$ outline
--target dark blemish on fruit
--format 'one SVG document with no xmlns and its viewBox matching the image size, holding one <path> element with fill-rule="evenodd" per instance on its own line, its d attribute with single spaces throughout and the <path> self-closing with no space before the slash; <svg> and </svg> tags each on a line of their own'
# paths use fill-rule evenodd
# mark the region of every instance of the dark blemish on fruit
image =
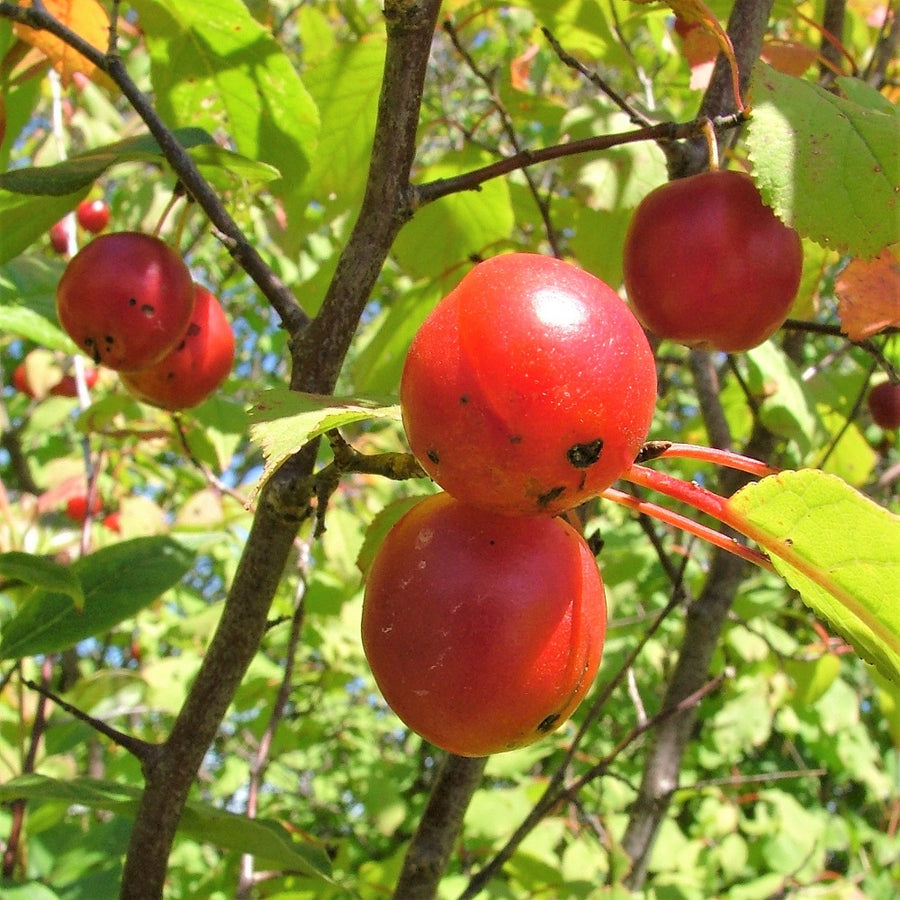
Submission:
<svg viewBox="0 0 900 900">
<path fill-rule="evenodd" d="M 565 486 L 557 486 L 538 496 L 537 501 L 538 507 L 543 509 L 556 499 L 563 494 L 565 490 Z"/>
<path fill-rule="evenodd" d="M 429 449 L 426 454 L 429 460 L 436 465 L 440 463 L 440 459 L 439 455 L 437 451 L 433 449 Z"/>
<path fill-rule="evenodd" d="M 101 356 L 95 340 L 91 337 L 86 337 L 84 340 L 84 344 L 87 354 L 91 357 L 95 364 L 101 364 Z"/>
<path fill-rule="evenodd" d="M 522 443 L 523 439 L 522 435 L 513 435 L 508 438 L 510 444 L 517 445 Z"/>
<path fill-rule="evenodd" d="M 201 326 L 195 322 L 191 322 L 186 333 L 186 336 L 193 337 L 201 333 Z"/>
<path fill-rule="evenodd" d="M 128 299 L 128 306 L 133 307 L 137 305 L 137 301 L 136 298 L 132 297 Z"/>
<path fill-rule="evenodd" d="M 109 350 L 114 346 L 115 342 L 115 338 L 110 335 L 105 335 L 104 340 L 107 350 Z"/>
<path fill-rule="evenodd" d="M 146 304 L 142 304 L 140 310 L 143 315 L 148 318 L 152 318 L 155 314 L 155 308 L 152 304 L 148 304 L 144 303 Z"/>
<path fill-rule="evenodd" d="M 560 714 L 554 713 L 545 717 L 537 726 L 537 731 L 542 734 L 546 734 L 552 730 L 560 718 Z"/>
<path fill-rule="evenodd" d="M 599 460 L 603 446 L 603 441 L 600 437 L 592 441 L 576 444 L 569 448 L 566 453 L 566 456 L 571 465 L 580 469 L 588 468 Z"/>
<path fill-rule="evenodd" d="M 467 395 L 461 395 L 460 399 L 460 403 L 462 404 L 466 404 L 470 401 Z"/>
</svg>

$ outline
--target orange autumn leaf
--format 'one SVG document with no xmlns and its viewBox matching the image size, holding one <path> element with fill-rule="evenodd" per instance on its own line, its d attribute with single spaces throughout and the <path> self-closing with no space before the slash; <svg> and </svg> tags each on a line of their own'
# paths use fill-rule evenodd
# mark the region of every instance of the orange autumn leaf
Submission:
<svg viewBox="0 0 900 900">
<path fill-rule="evenodd" d="M 16 36 L 41 51 L 50 60 L 51 64 L 59 73 L 63 84 L 67 86 L 76 72 L 80 72 L 95 82 L 110 85 L 108 77 L 91 62 L 48 31 L 36 29 L 17 23 L 15 29 Z M 97 0 L 44 0 L 44 6 L 51 15 L 97 49 L 106 52 L 109 35 L 109 20 L 106 12 Z M 20 6 L 31 6 L 31 0 L 22 0 Z"/>
<path fill-rule="evenodd" d="M 835 292 L 839 300 L 838 313 L 841 319 L 843 332 L 852 340 L 858 341 L 869 337 L 891 326 L 900 327 L 900 263 L 890 249 L 885 249 L 879 256 L 871 260 L 855 259 L 850 262 L 836 281 Z"/>
</svg>

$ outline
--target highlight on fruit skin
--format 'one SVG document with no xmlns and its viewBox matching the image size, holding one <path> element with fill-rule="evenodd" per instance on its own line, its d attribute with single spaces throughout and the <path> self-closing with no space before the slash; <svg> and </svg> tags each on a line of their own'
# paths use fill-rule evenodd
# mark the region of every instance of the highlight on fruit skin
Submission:
<svg viewBox="0 0 900 900">
<path fill-rule="evenodd" d="M 378 550 L 366 577 L 361 627 L 364 651 L 376 682 L 388 705 L 411 730 L 446 751 L 465 756 L 482 756 L 528 746 L 561 726 L 583 700 L 597 673 L 605 637 L 606 607 L 603 583 L 594 557 L 584 538 L 563 519 L 545 516 L 506 517 L 479 510 L 442 493 L 423 498 L 397 521 Z"/>
<path fill-rule="evenodd" d="M 195 283 L 194 287 L 195 299 L 192 315 L 183 338 L 171 352 L 156 364 L 138 372 L 123 373 L 119 376 L 127 389 L 140 400 L 167 410 L 182 410 L 196 406 L 215 392 L 231 371 L 235 353 L 234 335 L 227 317 L 217 298 L 209 290 Z"/>
<path fill-rule="evenodd" d="M 800 237 L 764 204 L 754 183 L 747 173 L 717 169 L 666 183 L 651 191 L 636 208 L 626 235 L 623 254 L 623 276 L 628 302 L 645 327 L 656 336 L 700 348 L 732 353 L 749 350 L 771 337 L 786 320 L 800 285 L 803 257 Z"/>
<path fill-rule="evenodd" d="M 437 485 L 469 504 L 507 515 L 554 514 L 573 507 L 608 488 L 633 461 L 648 434 L 656 403 L 656 363 L 642 328 L 623 300 L 605 283 L 571 263 L 538 254 L 510 252 L 476 264 L 426 318 L 411 344 L 401 377 L 400 402 L 405 431 L 412 452 Z"/>
</svg>

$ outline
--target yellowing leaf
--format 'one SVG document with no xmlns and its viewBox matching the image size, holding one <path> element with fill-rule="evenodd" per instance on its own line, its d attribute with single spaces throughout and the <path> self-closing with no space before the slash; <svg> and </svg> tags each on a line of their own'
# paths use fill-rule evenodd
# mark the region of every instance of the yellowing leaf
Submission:
<svg viewBox="0 0 900 900">
<path fill-rule="evenodd" d="M 77 71 L 94 81 L 109 86 L 111 82 L 104 73 L 85 57 L 48 31 L 36 29 L 17 23 L 15 29 L 16 36 L 33 46 L 45 54 L 59 73 L 64 85 L 68 85 Z M 109 20 L 106 12 L 97 0 L 44 0 L 44 6 L 52 16 L 98 50 L 105 52 L 109 37 Z M 32 5 L 31 0 L 22 0 L 20 6 L 28 7 Z"/>
<path fill-rule="evenodd" d="M 900 684 L 900 519 L 839 479 L 816 470 L 785 471 L 745 487 L 728 501 L 728 506 L 741 520 L 737 526 L 768 552 L 776 569 L 818 615 L 827 620 L 854 648 L 858 655 L 875 665 L 884 676 Z"/>
</svg>

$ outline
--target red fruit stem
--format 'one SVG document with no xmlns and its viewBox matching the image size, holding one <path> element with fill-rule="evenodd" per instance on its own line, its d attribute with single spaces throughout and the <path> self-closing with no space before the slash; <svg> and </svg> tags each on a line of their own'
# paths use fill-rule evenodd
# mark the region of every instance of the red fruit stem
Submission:
<svg viewBox="0 0 900 900">
<path fill-rule="evenodd" d="M 677 458 L 697 460 L 745 472 L 760 477 L 778 474 L 781 470 L 763 462 L 731 451 L 698 445 L 673 442 L 668 445 L 665 450 L 653 456 L 654 459 L 665 458 Z"/>
<path fill-rule="evenodd" d="M 681 530 L 694 535 L 741 558 L 769 571 L 775 571 L 768 557 L 759 551 L 739 543 L 736 539 L 723 534 L 710 527 L 703 525 L 688 517 L 648 500 L 644 500 L 626 492 L 613 488 L 609 488 L 602 493 L 603 497 L 635 511 L 648 515 Z"/>
<path fill-rule="evenodd" d="M 694 482 L 688 482 L 676 477 L 634 463 L 621 477 L 624 480 L 655 491 L 685 503 L 710 516 L 739 533 L 755 539 L 755 535 L 744 520 L 733 512 L 726 499 Z M 751 561 L 771 571 L 774 570 L 767 558 L 765 565 L 755 558 Z M 734 552 L 734 546 L 713 541 L 717 545 Z M 707 535 L 698 535 L 708 540 Z"/>
</svg>

